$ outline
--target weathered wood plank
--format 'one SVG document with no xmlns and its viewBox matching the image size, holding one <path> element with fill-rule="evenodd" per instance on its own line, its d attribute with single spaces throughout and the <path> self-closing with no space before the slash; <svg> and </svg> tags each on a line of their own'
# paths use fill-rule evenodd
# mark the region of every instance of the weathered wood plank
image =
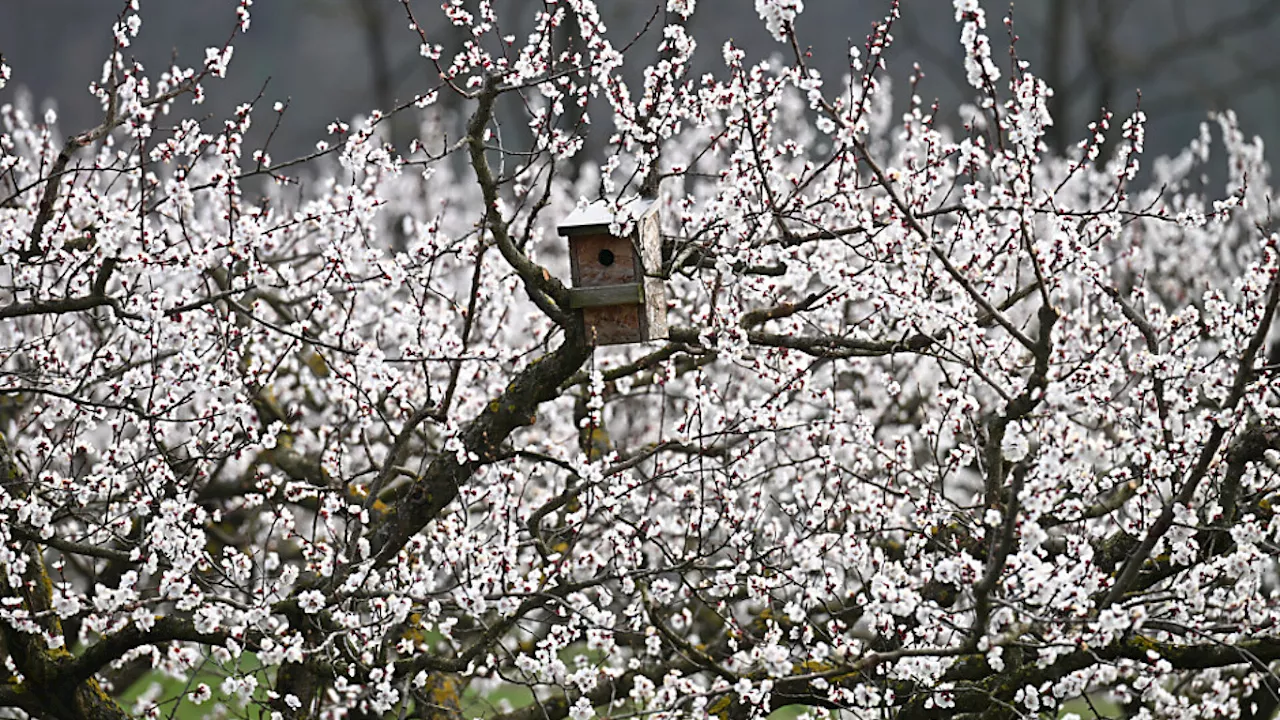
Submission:
<svg viewBox="0 0 1280 720">
<path fill-rule="evenodd" d="M 571 308 L 577 309 L 617 305 L 638 305 L 644 303 L 644 289 L 640 283 L 625 283 L 623 284 L 594 287 L 572 288 L 569 292 Z"/>
</svg>

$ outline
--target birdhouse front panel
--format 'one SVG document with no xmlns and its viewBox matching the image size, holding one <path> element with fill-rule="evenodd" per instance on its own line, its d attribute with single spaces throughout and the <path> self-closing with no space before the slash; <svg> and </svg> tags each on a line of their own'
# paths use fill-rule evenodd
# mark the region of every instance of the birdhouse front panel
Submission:
<svg viewBox="0 0 1280 720">
<path fill-rule="evenodd" d="M 588 340 L 593 345 L 609 345 L 636 342 L 643 339 L 641 330 L 643 322 L 642 306 L 637 304 L 627 305 L 608 305 L 583 309 L 583 321 Z"/>
<path fill-rule="evenodd" d="M 575 287 L 592 291 L 575 293 L 575 303 L 582 309 L 584 326 L 589 341 L 596 346 L 632 342 L 642 339 L 641 287 L 638 283 L 642 274 L 639 259 L 630 240 L 600 233 L 571 236 L 570 241 L 570 254 Z"/>
<path fill-rule="evenodd" d="M 628 239 L 615 237 L 605 234 L 589 234 L 570 237 L 572 269 L 576 287 L 597 287 L 638 282 L 642 275 L 632 242 Z"/>
</svg>

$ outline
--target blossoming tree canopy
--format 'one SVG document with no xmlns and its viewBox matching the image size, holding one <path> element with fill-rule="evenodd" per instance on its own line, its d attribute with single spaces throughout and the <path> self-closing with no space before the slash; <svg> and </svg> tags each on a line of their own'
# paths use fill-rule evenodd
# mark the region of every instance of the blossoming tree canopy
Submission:
<svg viewBox="0 0 1280 720">
<path fill-rule="evenodd" d="M 1102 113 L 1074 152 L 1052 157 L 1042 143 L 1051 91 L 991 28 L 978 0 L 953 3 L 964 68 L 976 99 L 962 127 L 942 128 L 918 97 L 892 104 L 885 67 L 898 4 L 849 57 L 849 77 L 829 82 L 807 64 L 798 0 L 755 1 L 775 45 L 751 49 L 725 44 L 717 72 L 691 77 L 693 0 L 659 3 L 644 34 L 623 37 L 605 28 L 590 0 L 527 4 L 527 14 L 499 19 L 489 1 L 443 3 L 443 20 L 466 29 L 470 39 L 450 58 L 402 3 L 437 85 L 405 105 L 332 126 L 312 157 L 280 162 L 244 139 L 253 122 L 274 127 L 286 105 L 259 98 L 223 120 L 197 120 L 204 85 L 231 71 L 233 40 L 250 26 L 251 0 L 240 0 L 228 39 L 195 67 L 145 68 L 130 59 L 129 44 L 146 26 L 134 0 L 114 28 L 115 47 L 93 87 L 103 121 L 68 137 L 21 102 L 0 111 L 0 716 L 74 719 L 143 717 L 420 718 L 760 717 L 788 705 L 813 717 L 1019 717 L 1090 708 L 1142 717 L 1259 717 L 1275 711 L 1280 644 L 1275 495 L 1280 491 L 1279 342 L 1271 333 L 1280 296 L 1280 257 L 1262 148 L 1223 113 L 1182 154 L 1140 166 L 1144 115 Z M 658 187 L 669 337 L 593 350 L 569 301 L 567 253 L 556 223 L 594 200 L 616 204 Z M 461 135 L 427 113 L 413 147 L 391 148 L 379 133 L 390 113 L 416 114 L 446 94 L 465 104 Z M 589 130 L 610 135 L 606 159 L 580 156 Z M 657 46 L 659 56 L 640 73 L 623 73 L 630 63 Z M 1226 160 L 1225 189 L 1200 179 Z M 0 81 L 21 82 L 23 68 L 0 64 Z"/>
</svg>

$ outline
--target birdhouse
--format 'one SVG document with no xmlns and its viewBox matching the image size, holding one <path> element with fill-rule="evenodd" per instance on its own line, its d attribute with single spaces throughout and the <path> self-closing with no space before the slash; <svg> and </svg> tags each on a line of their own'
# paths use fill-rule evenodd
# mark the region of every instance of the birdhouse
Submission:
<svg viewBox="0 0 1280 720">
<path fill-rule="evenodd" d="M 610 345 L 667 338 L 665 285 L 661 276 L 661 244 L 658 206 L 653 200 L 635 199 L 624 205 L 622 210 L 635 220 L 633 231 L 623 238 L 609 233 L 616 216 L 610 204 L 600 201 L 574 211 L 559 226 L 559 234 L 568 238 L 572 281 L 570 296 L 571 307 L 581 311 L 588 342 L 594 345 Z"/>
</svg>

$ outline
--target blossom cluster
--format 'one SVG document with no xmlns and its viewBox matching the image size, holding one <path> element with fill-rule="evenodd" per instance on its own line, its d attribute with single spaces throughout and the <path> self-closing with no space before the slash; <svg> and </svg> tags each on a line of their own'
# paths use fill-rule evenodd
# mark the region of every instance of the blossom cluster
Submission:
<svg viewBox="0 0 1280 720">
<path fill-rule="evenodd" d="M 759 718 L 784 705 L 807 705 L 811 717 L 932 717 L 1006 709 L 1009 716 L 1057 712 L 1080 699 L 1123 704 L 1139 717 L 1239 717 L 1274 688 L 1268 664 L 1280 659 L 1276 495 L 1280 490 L 1280 343 L 1270 336 L 1280 298 L 1280 252 L 1262 149 L 1227 112 L 1212 118 L 1183 153 L 1142 166 L 1144 113 L 1103 114 L 1065 157 L 1045 150 L 1050 88 L 1013 54 L 1002 74 L 979 1 L 955 0 L 956 35 L 977 100 L 964 127 L 946 129 L 918 96 L 894 106 L 885 66 L 898 4 L 849 57 L 849 76 L 830 82 L 809 65 L 796 31 L 800 0 L 756 0 L 756 10 L 778 44 L 762 52 L 725 43 L 719 71 L 692 78 L 694 0 L 657 2 L 656 58 L 633 84 L 623 76 L 638 40 L 613 38 L 591 0 L 540 3 L 523 24 L 504 22 L 490 0 L 444 2 L 440 19 L 469 31 L 452 58 L 403 6 L 440 83 L 406 105 L 331 124 L 308 162 L 272 162 L 269 148 L 248 145 L 255 122 L 276 123 L 287 105 L 259 99 L 214 122 L 182 114 L 234 66 L 233 39 L 249 29 L 251 0 L 239 2 L 226 43 L 155 77 L 124 53 L 143 27 L 135 1 L 114 27 L 115 46 L 92 90 L 104 111 L 101 125 L 64 139 L 55 116 L 19 103 L 0 106 L 0 628 L 4 641 L 0 709 L 30 716 L 169 716 L 176 706 L 212 704 L 225 716 L 396 717 L 442 711 L 500 717 Z M 669 339 L 591 349 L 568 298 L 570 261 L 555 224 L 587 199 L 625 204 L 637 192 L 657 194 L 663 245 Z M 390 146 L 384 120 L 424 109 L 411 147 Z M 427 108 L 442 94 L 458 95 L 470 116 L 458 120 Z M 582 158 L 590 131 L 608 133 L 610 157 Z M 1207 187 L 1211 164 L 1226 159 L 1226 187 Z M 502 134 L 513 112 L 529 132 Z"/>
</svg>

